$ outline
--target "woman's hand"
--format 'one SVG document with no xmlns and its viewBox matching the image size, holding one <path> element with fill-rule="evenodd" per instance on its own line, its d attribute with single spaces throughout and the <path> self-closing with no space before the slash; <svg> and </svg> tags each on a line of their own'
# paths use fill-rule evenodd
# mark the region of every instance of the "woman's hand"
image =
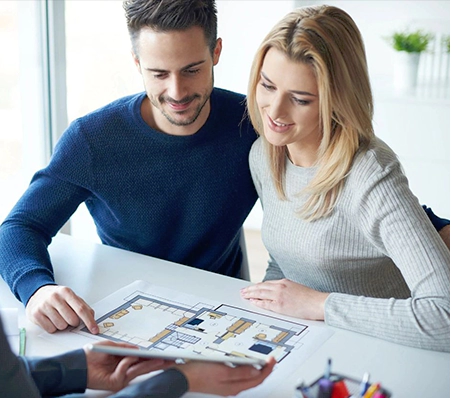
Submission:
<svg viewBox="0 0 451 398">
<path fill-rule="evenodd" d="M 286 279 L 282 279 L 263 282 L 241 289 L 241 296 L 259 307 L 286 315 L 305 319 L 316 320 L 324 320 L 324 303 L 329 294 L 317 291 L 305 286 Z"/>
</svg>

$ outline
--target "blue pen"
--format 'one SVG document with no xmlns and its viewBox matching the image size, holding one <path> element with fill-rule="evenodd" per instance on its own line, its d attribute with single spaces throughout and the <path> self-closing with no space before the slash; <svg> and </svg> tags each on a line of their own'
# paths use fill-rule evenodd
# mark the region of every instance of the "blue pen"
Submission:
<svg viewBox="0 0 451 398">
<path fill-rule="evenodd" d="M 359 397 L 362 398 L 363 398 L 366 392 L 370 385 L 369 380 L 370 375 L 369 374 L 367 371 L 366 373 L 364 373 L 362 380 L 360 384 L 360 390 Z"/>
<path fill-rule="evenodd" d="M 329 357 L 326 368 L 324 375 L 325 380 L 326 379 L 330 379 L 331 373 L 331 360 Z"/>
</svg>

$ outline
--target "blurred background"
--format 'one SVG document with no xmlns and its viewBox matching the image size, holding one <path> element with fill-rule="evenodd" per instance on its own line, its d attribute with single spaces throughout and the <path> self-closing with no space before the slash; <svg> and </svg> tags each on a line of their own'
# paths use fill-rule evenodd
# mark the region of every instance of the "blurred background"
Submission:
<svg viewBox="0 0 451 398">
<path fill-rule="evenodd" d="M 26 188 L 34 172 L 46 165 L 56 142 L 70 121 L 122 96 L 142 91 L 140 76 L 134 67 L 130 53 L 130 46 L 121 0 L 1 0 L 0 5 L 0 47 L 2 54 L 0 68 L 0 220 L 4 219 L 14 204 Z M 345 9 L 359 26 L 365 42 L 375 102 L 375 133 L 390 145 L 400 157 L 412 189 L 421 203 L 427 204 L 440 216 L 450 218 L 450 185 L 449 162 L 450 139 L 449 94 L 449 29 L 450 1 L 390 1 L 376 0 L 372 1 L 330 1 L 326 3 Z M 277 21 L 295 7 L 325 3 L 320 1 L 241 1 L 218 0 L 219 35 L 223 40 L 223 50 L 220 62 L 215 69 L 215 86 L 246 94 L 248 74 L 255 51 L 266 34 Z M 401 92 L 394 83 L 394 72 L 397 61 L 397 53 L 390 44 L 388 39 L 395 31 L 420 30 L 430 34 L 430 45 L 420 55 L 416 86 Z M 261 207 L 258 202 L 245 224 L 252 280 L 261 280 L 266 264 L 267 254 L 260 242 Z M 98 241 L 94 226 L 83 204 L 76 213 L 65 230 L 76 237 Z"/>
</svg>

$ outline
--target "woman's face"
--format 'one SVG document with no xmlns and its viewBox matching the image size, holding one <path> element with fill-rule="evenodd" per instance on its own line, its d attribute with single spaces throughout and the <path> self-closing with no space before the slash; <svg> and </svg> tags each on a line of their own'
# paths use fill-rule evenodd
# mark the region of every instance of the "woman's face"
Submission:
<svg viewBox="0 0 451 398">
<path fill-rule="evenodd" d="M 291 61 L 284 53 L 272 47 L 265 56 L 261 71 L 259 83 L 257 87 L 256 99 L 263 123 L 265 137 L 273 146 L 287 146 L 292 162 L 298 165 L 306 166 L 305 159 L 316 152 L 322 139 L 319 127 L 319 100 L 317 82 L 311 67 L 307 64 Z"/>
</svg>

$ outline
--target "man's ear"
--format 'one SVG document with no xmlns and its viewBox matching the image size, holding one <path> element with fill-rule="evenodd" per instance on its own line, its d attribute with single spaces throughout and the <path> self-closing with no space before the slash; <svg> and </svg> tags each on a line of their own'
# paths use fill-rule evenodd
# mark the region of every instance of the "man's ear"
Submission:
<svg viewBox="0 0 451 398">
<path fill-rule="evenodd" d="M 134 52 L 135 51 L 131 50 L 131 54 L 133 58 L 134 63 L 137 68 L 139 73 L 141 74 L 141 68 L 139 58 Z"/>
<path fill-rule="evenodd" d="M 222 39 L 220 38 L 218 38 L 216 42 L 216 46 L 214 50 L 213 57 L 213 65 L 217 65 L 217 62 L 218 64 L 222 49 Z"/>
</svg>

